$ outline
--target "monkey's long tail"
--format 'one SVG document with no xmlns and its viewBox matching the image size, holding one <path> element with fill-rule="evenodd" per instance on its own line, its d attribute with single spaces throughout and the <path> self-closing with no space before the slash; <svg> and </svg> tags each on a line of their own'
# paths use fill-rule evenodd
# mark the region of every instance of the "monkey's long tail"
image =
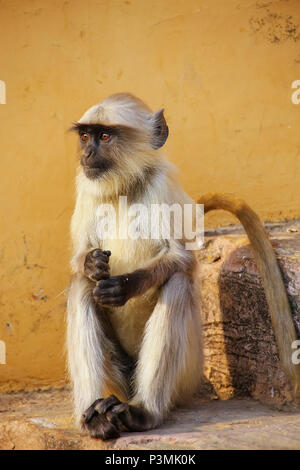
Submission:
<svg viewBox="0 0 300 470">
<path fill-rule="evenodd" d="M 281 363 L 285 371 L 294 387 L 294 393 L 297 394 L 300 386 L 300 364 L 294 364 L 292 361 L 292 344 L 297 338 L 290 307 L 282 277 L 273 247 L 261 221 L 257 215 L 243 200 L 235 198 L 226 194 L 219 194 L 212 193 L 202 196 L 197 202 L 204 205 L 204 212 L 206 213 L 212 210 L 219 209 L 229 211 L 237 217 L 243 226 L 253 247 L 257 265 L 260 272 L 271 317 L 273 328 L 278 346 Z"/>
</svg>

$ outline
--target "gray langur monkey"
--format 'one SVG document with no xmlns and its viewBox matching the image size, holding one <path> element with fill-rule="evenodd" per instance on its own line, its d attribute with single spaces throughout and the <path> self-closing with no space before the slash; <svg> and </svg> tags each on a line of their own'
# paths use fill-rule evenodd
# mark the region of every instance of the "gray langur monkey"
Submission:
<svg viewBox="0 0 300 470">
<path fill-rule="evenodd" d="M 105 439 L 116 438 L 123 431 L 144 431 L 158 426 L 175 404 L 184 403 L 192 393 L 196 392 L 202 377 L 203 351 L 198 293 L 195 283 L 197 265 L 194 252 L 185 248 L 185 238 L 132 239 L 127 237 L 126 210 L 120 203 L 119 195 L 127 196 L 129 204 L 144 204 L 147 208 L 152 204 L 194 204 L 176 181 L 172 165 L 159 152 L 168 137 L 168 129 L 162 110 L 154 113 L 142 101 L 130 94 L 120 93 L 111 96 L 88 110 L 72 128 L 80 137 L 80 165 L 77 177 L 77 201 L 71 224 L 73 247 L 72 269 L 73 273 L 68 295 L 68 308 L 67 343 L 69 372 L 73 388 L 74 405 L 77 422 L 94 437 Z M 286 294 L 273 250 L 259 219 L 244 202 L 221 195 L 208 195 L 198 202 L 204 202 L 206 210 L 221 208 L 234 213 L 242 222 L 254 247 L 262 275 L 283 366 L 296 386 L 300 381 L 299 368 L 291 363 L 291 344 L 296 335 Z M 99 206 L 110 203 L 119 215 L 118 237 L 106 239 L 101 232 Z"/>
</svg>

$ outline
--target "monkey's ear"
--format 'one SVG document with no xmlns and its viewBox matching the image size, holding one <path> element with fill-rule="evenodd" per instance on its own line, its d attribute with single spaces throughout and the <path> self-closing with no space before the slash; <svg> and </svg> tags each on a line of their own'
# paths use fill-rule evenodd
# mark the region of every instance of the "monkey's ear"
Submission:
<svg viewBox="0 0 300 470">
<path fill-rule="evenodd" d="M 164 115 L 164 109 L 162 109 L 158 111 L 153 115 L 153 123 L 154 121 L 153 130 L 152 146 L 155 150 L 163 146 L 166 141 L 168 137 L 169 131 Z"/>
</svg>

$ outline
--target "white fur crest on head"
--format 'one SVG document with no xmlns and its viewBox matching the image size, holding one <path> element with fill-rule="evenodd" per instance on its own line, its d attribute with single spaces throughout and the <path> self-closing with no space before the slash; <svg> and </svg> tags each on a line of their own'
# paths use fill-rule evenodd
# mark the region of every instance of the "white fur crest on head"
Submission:
<svg viewBox="0 0 300 470">
<path fill-rule="evenodd" d="M 86 111 L 79 121 L 79 122 L 88 124 L 93 123 L 101 123 L 109 125 L 114 124 L 126 125 L 148 131 L 152 130 L 155 115 L 151 111 L 145 103 L 144 103 L 138 98 L 128 93 L 118 93 L 108 97 L 98 104 L 93 106 Z"/>
</svg>

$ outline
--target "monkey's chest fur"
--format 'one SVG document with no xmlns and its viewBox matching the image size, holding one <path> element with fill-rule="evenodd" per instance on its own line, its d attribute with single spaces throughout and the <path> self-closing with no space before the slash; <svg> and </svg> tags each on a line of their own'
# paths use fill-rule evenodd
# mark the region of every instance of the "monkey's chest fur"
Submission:
<svg viewBox="0 0 300 470">
<path fill-rule="evenodd" d="M 146 294 L 128 300 L 124 306 L 120 307 L 111 308 L 109 312 L 111 322 L 116 335 L 125 351 L 132 357 L 136 357 L 139 351 L 146 323 L 154 309 L 158 296 L 158 290 L 150 289 Z M 118 227 L 120 231 L 118 232 L 119 238 L 105 239 L 101 239 L 101 232 L 99 238 L 95 241 L 102 250 L 111 250 L 110 263 L 110 274 L 113 276 L 132 272 L 141 267 L 155 256 L 159 248 L 153 241 L 140 239 L 134 240 L 125 237 L 126 233 L 126 227 L 120 228 Z"/>
<path fill-rule="evenodd" d="M 134 357 L 138 354 L 145 326 L 145 325 L 153 310 L 158 298 L 158 290 L 150 289 L 147 293 L 141 296 L 130 299 L 124 306 L 114 308 L 110 310 L 110 319 L 115 332 L 121 344 L 127 353 Z M 114 240 L 107 240 L 101 241 L 101 248 L 105 250 L 110 250 L 112 254 L 110 258 L 110 272 L 112 276 L 118 275 L 131 272 L 139 268 L 153 256 L 152 250 L 147 241 L 141 240 L 123 240 L 118 239 Z"/>
</svg>

